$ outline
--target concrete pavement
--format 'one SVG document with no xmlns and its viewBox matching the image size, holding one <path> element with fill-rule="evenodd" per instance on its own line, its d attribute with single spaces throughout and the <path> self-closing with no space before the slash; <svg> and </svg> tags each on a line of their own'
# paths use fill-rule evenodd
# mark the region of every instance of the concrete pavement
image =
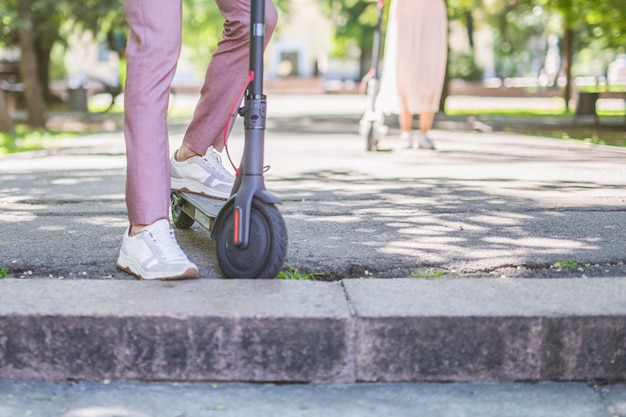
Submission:
<svg viewBox="0 0 626 417">
<path fill-rule="evenodd" d="M 458 384 L 366 384 L 344 385 L 301 385 L 189 383 L 83 382 L 56 383 L 46 382 L 12 382 L 0 381 L 0 417 L 113 417 L 118 416 L 141 417 L 211 416 L 234 417 L 372 417 L 388 416 L 403 417 L 425 416 L 450 417 L 626 417 L 626 388 L 625 384 L 597 386 L 580 383 L 542 383 L 538 384 L 518 383 L 496 384 L 480 383 Z"/>
<path fill-rule="evenodd" d="M 503 133 L 478 134 L 460 126 L 435 129 L 432 135 L 439 149 L 368 153 L 356 130 L 364 101 L 357 96 L 276 96 L 271 102 L 266 155 L 268 188 L 280 197 L 290 239 L 285 271 L 291 268 L 337 283 L 290 281 L 222 281 L 209 234 L 198 226 L 176 233 L 181 245 L 202 270 L 199 282 L 167 283 L 139 282 L 114 268 L 120 241 L 126 223 L 124 201 L 124 141 L 119 131 L 75 138 L 58 148 L 0 158 L 0 232 L 0 268 L 7 268 L 7 278 L 0 280 L 0 378 L 272 381 L 291 382 L 421 381 L 622 380 L 626 379 L 626 265 L 626 174 L 624 149 Z M 184 125 L 171 124 L 172 148 L 180 143 Z M 230 143 L 236 161 L 241 142 L 239 125 Z M 382 146 L 394 146 L 394 130 Z"/>
</svg>

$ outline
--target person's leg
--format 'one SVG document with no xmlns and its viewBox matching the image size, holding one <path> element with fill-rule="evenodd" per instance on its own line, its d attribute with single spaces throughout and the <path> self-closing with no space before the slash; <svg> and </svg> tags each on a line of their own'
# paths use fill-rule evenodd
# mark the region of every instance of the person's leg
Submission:
<svg viewBox="0 0 626 417">
<path fill-rule="evenodd" d="M 400 141 L 400 148 L 412 148 L 413 146 L 414 139 L 416 139 L 417 147 L 423 149 L 435 149 L 434 144 L 427 134 L 432 126 L 434 118 L 434 112 L 426 111 L 419 112 L 419 131 L 415 138 L 412 133 L 413 115 L 406 104 L 406 101 L 400 93 L 400 98 L 402 105 L 402 109 L 399 115 L 399 123 L 401 132 Z"/>
<path fill-rule="evenodd" d="M 201 90 L 201 97 L 195 110 L 193 118 L 184 136 L 183 144 L 176 155 L 179 161 L 194 155 L 204 155 L 210 146 L 219 152 L 224 148 L 223 136 L 226 119 L 246 79 L 249 69 L 250 0 L 215 0 L 225 19 L 223 37 L 212 57 L 206 73 L 204 85 Z M 269 42 L 277 22 L 277 13 L 272 0 L 267 0 L 265 15 L 265 42 Z"/>
<path fill-rule="evenodd" d="M 124 127 L 127 151 L 127 170 L 126 201 L 131 226 L 149 225 L 160 219 L 168 218 L 170 187 L 170 173 L 167 122 L 167 109 L 169 104 L 170 86 L 175 70 L 181 47 L 181 0 L 125 0 L 126 18 L 130 26 L 130 33 L 126 52 L 127 66 L 127 76 L 124 95 L 125 118 Z"/>
<path fill-rule="evenodd" d="M 127 152 L 127 173 L 126 198 L 130 227 L 124 234 L 116 267 L 143 279 L 182 279 L 199 277 L 197 266 L 190 262 L 177 243 L 168 218 L 170 187 L 170 173 L 167 125 L 167 110 L 169 102 L 170 86 L 175 70 L 181 46 L 181 0 L 125 0 L 126 17 L 131 29 L 127 47 L 127 76 L 124 96 L 125 118 L 124 130 Z"/>
<path fill-rule="evenodd" d="M 430 111 L 422 111 L 419 115 L 419 131 L 417 137 L 417 143 L 419 148 L 428 149 L 435 149 L 435 146 L 431 139 L 429 138 L 428 133 L 432 126 L 434 118 L 434 112 Z"/>
<path fill-rule="evenodd" d="M 419 118 L 419 127 L 420 131 L 424 134 L 427 134 L 430 129 L 432 128 L 434 117 L 434 112 L 426 111 L 424 111 L 420 113 Z"/>
<path fill-rule="evenodd" d="M 400 128 L 402 132 L 410 132 L 412 129 L 413 114 L 405 107 L 405 109 L 404 107 L 399 115 L 399 120 Z"/>
<path fill-rule="evenodd" d="M 399 124 L 401 132 L 400 138 L 400 142 L 399 146 L 404 149 L 413 147 L 412 126 L 413 118 L 413 114 L 411 113 L 406 105 L 402 105 L 401 111 L 398 116 Z"/>
<path fill-rule="evenodd" d="M 190 124 L 183 139 L 183 143 L 171 159 L 171 189 L 182 190 L 202 194 L 210 197 L 224 199 L 228 198 L 231 194 L 234 183 L 234 176 L 223 167 L 219 153 L 224 149 L 224 132 L 226 119 L 245 82 L 249 69 L 250 11 L 250 0 L 215 0 L 225 19 L 223 37 L 211 59 L 201 91 L 201 96 Z M 276 25 L 277 13 L 271 0 L 266 0 L 265 21 L 265 41 L 267 45 Z"/>
</svg>

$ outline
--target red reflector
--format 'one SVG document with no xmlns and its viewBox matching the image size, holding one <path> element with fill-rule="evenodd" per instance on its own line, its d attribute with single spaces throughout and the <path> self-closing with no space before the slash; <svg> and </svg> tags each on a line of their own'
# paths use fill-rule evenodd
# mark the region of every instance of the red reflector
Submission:
<svg viewBox="0 0 626 417">
<path fill-rule="evenodd" d="M 240 240 L 239 235 L 239 229 L 240 221 L 239 223 L 240 215 L 240 209 L 235 207 L 234 212 L 234 229 L 233 242 L 238 245 Z"/>
</svg>

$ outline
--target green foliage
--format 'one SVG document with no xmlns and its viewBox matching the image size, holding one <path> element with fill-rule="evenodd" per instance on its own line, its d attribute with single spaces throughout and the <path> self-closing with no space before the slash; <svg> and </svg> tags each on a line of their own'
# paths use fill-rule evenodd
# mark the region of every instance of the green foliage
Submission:
<svg viewBox="0 0 626 417">
<path fill-rule="evenodd" d="M 449 62 L 448 71 L 451 78 L 457 79 L 461 79 L 469 81 L 478 81 L 482 79 L 483 73 L 483 69 L 476 64 L 474 54 L 470 53 L 457 53 L 451 55 Z"/>
<path fill-rule="evenodd" d="M 0 3 L 0 46 L 6 46 L 15 44 L 17 40 L 15 35 L 18 24 L 18 18 L 17 9 L 11 1 Z"/>
<path fill-rule="evenodd" d="M 3 267 L 1 268 L 0 269 L 0 279 L 4 278 L 8 275 L 9 269 L 7 267 Z"/>
<path fill-rule="evenodd" d="M 624 17 L 626 14 L 626 3 L 617 1 L 601 0 L 536 0 L 536 3 L 542 6 L 547 10 L 559 14 L 562 18 L 563 28 L 574 28 L 578 35 L 584 35 L 584 31 L 588 30 L 589 27 L 598 28 L 594 31 L 596 36 L 604 37 L 607 42 L 607 47 L 616 48 L 626 44 L 626 20 Z"/>
<path fill-rule="evenodd" d="M 572 260 L 561 260 L 563 261 L 558 261 L 553 264 L 551 268 L 560 269 L 575 269 L 579 266 L 577 262 Z"/>
<path fill-rule="evenodd" d="M 278 274 L 278 278 L 285 280 L 312 280 L 317 277 L 321 277 L 325 274 L 318 272 L 305 273 L 301 273 L 297 268 L 293 267 L 289 267 L 289 271 L 280 271 Z"/>
<path fill-rule="evenodd" d="M 335 32 L 334 36 L 335 42 L 333 55 L 338 56 L 346 56 L 349 50 L 353 45 L 357 47 L 366 54 L 370 53 L 373 43 L 373 39 L 377 23 L 377 16 L 376 1 L 350 0 L 318 0 L 324 6 L 328 16 L 335 25 Z"/>
<path fill-rule="evenodd" d="M 123 0 L 109 0 L 105 2 L 98 0 L 85 0 L 78 2 L 71 0 L 32 0 L 31 8 L 34 18 L 38 41 L 47 43 L 64 42 L 67 36 L 77 28 L 89 31 L 95 34 L 107 31 L 115 27 L 120 27 L 124 25 Z M 5 0 L 0 7 L 0 42 L 4 45 L 15 45 L 17 41 L 16 31 L 21 23 L 17 11 L 16 0 Z"/>
<path fill-rule="evenodd" d="M 190 54 L 189 58 L 193 62 L 199 73 L 203 75 L 210 59 L 222 35 L 224 18 L 222 16 L 214 0 L 183 0 L 183 42 Z M 274 0 L 277 9 L 287 12 L 290 10 L 291 0 Z"/>
<path fill-rule="evenodd" d="M 50 396 L 44 396 L 40 397 L 34 397 L 33 400 L 43 402 L 50 402 L 52 401 L 52 397 Z"/>
<path fill-rule="evenodd" d="M 15 133 L 6 133 L 0 132 L 0 156 L 6 154 L 27 151 L 37 150 L 52 146 L 54 142 L 72 136 L 73 134 L 62 132 L 54 132 L 41 129 L 30 129 L 23 126 L 18 126 Z"/>
<path fill-rule="evenodd" d="M 417 272 L 411 274 L 410 277 L 431 280 L 438 279 L 443 277 L 444 278 L 448 276 L 448 274 L 444 274 L 441 269 L 437 269 L 433 271 L 425 270 L 421 270 Z"/>
<path fill-rule="evenodd" d="M 223 25 L 223 19 L 216 5 L 214 0 L 184 0 L 183 15 L 183 43 L 189 47 L 191 51 L 190 59 L 195 64 L 199 71 L 204 71 L 210 59 L 212 53 L 215 49 L 220 38 Z"/>
</svg>

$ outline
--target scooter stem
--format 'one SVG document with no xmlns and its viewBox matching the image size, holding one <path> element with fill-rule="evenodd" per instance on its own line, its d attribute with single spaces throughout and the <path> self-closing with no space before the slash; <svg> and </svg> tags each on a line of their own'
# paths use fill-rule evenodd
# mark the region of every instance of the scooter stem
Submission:
<svg viewBox="0 0 626 417">
<path fill-rule="evenodd" d="M 265 45 L 265 0 L 251 0 L 250 45 L 250 51 L 249 64 L 250 70 L 254 73 L 254 77 L 250 85 L 249 90 L 249 95 L 261 95 L 263 92 L 263 57 Z"/>
<path fill-rule="evenodd" d="M 278 200 L 266 191 L 263 177 L 264 163 L 264 134 L 266 126 L 266 98 L 263 94 L 263 55 L 265 44 L 265 0 L 251 0 L 250 27 L 250 70 L 252 77 L 240 114 L 244 117 L 244 129 L 245 135 L 244 150 L 240 167 L 241 183 L 235 196 L 234 207 L 234 232 L 233 241 L 235 245 L 244 248 L 249 244 L 250 224 L 250 215 L 253 198 L 256 196 L 267 202 L 274 202 Z"/>
</svg>

